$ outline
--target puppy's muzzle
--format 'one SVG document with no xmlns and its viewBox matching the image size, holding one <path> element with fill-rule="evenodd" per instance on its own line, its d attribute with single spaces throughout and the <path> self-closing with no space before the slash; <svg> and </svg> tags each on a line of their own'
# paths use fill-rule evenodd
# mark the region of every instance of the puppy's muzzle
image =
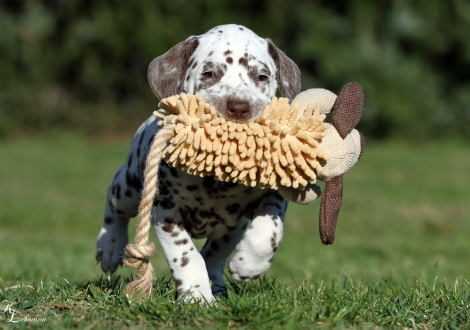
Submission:
<svg viewBox="0 0 470 330">
<path fill-rule="evenodd" d="M 243 120 L 247 118 L 252 116 L 250 114 L 251 111 L 249 102 L 241 101 L 228 100 L 227 103 L 227 119 L 237 121 L 245 121 Z"/>
</svg>

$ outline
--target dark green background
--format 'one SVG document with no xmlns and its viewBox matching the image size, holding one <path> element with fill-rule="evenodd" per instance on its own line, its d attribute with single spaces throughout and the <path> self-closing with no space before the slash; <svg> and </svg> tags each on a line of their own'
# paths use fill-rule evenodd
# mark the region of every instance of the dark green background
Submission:
<svg viewBox="0 0 470 330">
<path fill-rule="evenodd" d="M 470 8 L 469 0 L 428 0 L 396 1 L 348 0 L 336 1 L 268 0 L 260 1 L 238 0 L 165 1 L 139 0 L 110 1 L 74 0 L 24 1 L 0 0 L 0 137 L 6 138 L 20 134 L 41 133 L 58 130 L 75 130 L 92 136 L 134 131 L 139 123 L 156 109 L 158 102 L 147 84 L 146 71 L 149 62 L 189 35 L 198 35 L 219 24 L 234 23 L 245 25 L 261 36 L 270 38 L 298 64 L 302 72 L 302 89 L 324 87 L 337 93 L 343 84 L 354 80 L 363 86 L 366 96 L 365 109 L 360 128 L 367 138 L 399 137 L 423 140 L 443 136 L 470 137 Z"/>
</svg>

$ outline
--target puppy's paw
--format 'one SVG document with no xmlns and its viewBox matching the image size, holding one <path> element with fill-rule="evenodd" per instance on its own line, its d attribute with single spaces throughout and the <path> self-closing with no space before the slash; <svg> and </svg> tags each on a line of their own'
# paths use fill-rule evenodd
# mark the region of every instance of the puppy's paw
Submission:
<svg viewBox="0 0 470 330">
<path fill-rule="evenodd" d="M 237 252 L 228 262 L 228 270 L 234 280 L 241 282 L 247 282 L 251 280 L 259 278 L 261 276 L 265 275 L 271 266 L 274 253 L 264 257 L 257 255 L 254 253 L 241 252 Z"/>
<path fill-rule="evenodd" d="M 215 302 L 215 299 L 212 293 L 209 283 L 189 285 L 184 285 L 184 282 L 180 280 L 175 280 L 175 284 L 177 288 L 177 298 L 183 302 L 188 303 L 211 304 Z"/>
<path fill-rule="evenodd" d="M 101 269 L 105 272 L 115 272 L 119 265 L 122 265 L 123 261 L 122 259 L 125 248 L 128 242 L 127 222 L 124 224 L 115 224 L 109 225 L 105 223 L 101 229 L 97 241 L 95 257 L 97 261 L 101 263 Z"/>
</svg>

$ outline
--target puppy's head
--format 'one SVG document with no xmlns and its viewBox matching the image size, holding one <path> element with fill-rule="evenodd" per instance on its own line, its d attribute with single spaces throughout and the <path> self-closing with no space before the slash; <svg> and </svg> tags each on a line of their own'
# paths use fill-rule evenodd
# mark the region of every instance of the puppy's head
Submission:
<svg viewBox="0 0 470 330">
<path fill-rule="evenodd" d="M 203 35 L 190 37 L 172 48 L 168 52 L 152 61 L 149 67 L 148 76 L 150 84 L 154 92 L 159 99 L 183 92 L 190 93 L 200 92 L 209 103 L 213 106 L 221 116 L 234 121 L 244 122 L 256 119 L 275 94 L 278 86 L 282 95 L 292 100 L 300 91 L 300 72 L 295 63 L 273 44 L 271 40 L 261 38 L 245 27 L 238 25 L 231 24 L 215 27 Z"/>
</svg>

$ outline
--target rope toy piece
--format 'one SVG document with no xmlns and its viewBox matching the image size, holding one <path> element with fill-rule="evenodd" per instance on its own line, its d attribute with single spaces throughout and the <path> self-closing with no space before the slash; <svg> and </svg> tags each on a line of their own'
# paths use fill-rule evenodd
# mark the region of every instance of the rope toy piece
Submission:
<svg viewBox="0 0 470 330">
<path fill-rule="evenodd" d="M 163 151 L 167 142 L 173 135 L 173 127 L 170 125 L 160 130 L 156 134 L 148 155 L 146 163 L 144 185 L 141 199 L 138 210 L 137 227 L 134 240 L 135 244 L 128 244 L 125 249 L 123 262 L 126 267 L 131 268 L 138 268 L 136 279 L 126 285 L 126 291 L 129 296 L 138 293 L 143 297 L 150 297 L 152 290 L 152 283 L 154 271 L 149 259 L 157 252 L 153 242 L 149 241 L 149 232 L 151 221 L 151 213 L 154 199 L 158 194 L 158 173 Z"/>
<path fill-rule="evenodd" d="M 323 89 L 313 89 L 302 92 L 295 98 L 290 106 L 286 98 L 274 98 L 257 120 L 246 123 L 234 123 L 219 117 L 214 109 L 199 95 L 181 94 L 161 100 L 159 106 L 169 113 L 157 111 L 153 115 L 164 119 L 158 123 L 163 127 L 156 131 L 147 159 L 142 197 L 139 207 L 135 244 L 128 244 L 125 250 L 124 265 L 131 268 L 138 268 L 136 279 L 126 286 L 127 295 L 138 294 L 143 297 L 149 297 L 152 291 L 153 269 L 149 260 L 156 251 L 154 244 L 148 240 L 153 201 L 158 194 L 158 174 L 160 162 L 164 159 L 168 165 L 178 168 L 190 174 L 202 176 L 212 176 L 217 180 L 238 183 L 253 187 L 277 189 L 283 197 L 300 204 L 307 204 L 317 199 L 321 193 L 320 187 L 315 184 L 317 178 L 326 182 L 320 208 L 320 239 L 325 244 L 333 244 L 337 220 L 342 203 L 343 175 L 359 160 L 364 148 L 364 140 L 361 134 L 354 128 L 361 117 L 363 101 L 362 87 L 355 83 L 349 83 L 343 87 L 338 97 L 331 92 Z M 332 124 L 323 123 L 326 114 L 333 111 Z"/>
<path fill-rule="evenodd" d="M 281 186 L 304 190 L 307 184 L 316 182 L 316 175 L 328 159 L 328 155 L 318 148 L 319 142 L 324 136 L 325 126 L 323 122 L 325 115 L 319 115 L 320 108 L 313 109 L 311 104 L 300 116 L 298 103 L 291 107 L 287 98 L 273 98 L 271 104 L 267 106 L 257 120 L 247 123 L 239 123 L 228 121 L 218 115 L 213 107 L 206 103 L 201 95 L 180 94 L 162 100 L 159 105 L 162 109 L 167 110 L 170 114 L 155 111 L 154 115 L 165 119 L 158 124 L 164 127 L 169 124 L 175 125 L 174 136 L 162 155 L 168 165 L 182 170 L 192 175 L 205 176 L 212 176 L 219 181 L 232 182 L 254 187 L 277 189 Z"/>
</svg>

